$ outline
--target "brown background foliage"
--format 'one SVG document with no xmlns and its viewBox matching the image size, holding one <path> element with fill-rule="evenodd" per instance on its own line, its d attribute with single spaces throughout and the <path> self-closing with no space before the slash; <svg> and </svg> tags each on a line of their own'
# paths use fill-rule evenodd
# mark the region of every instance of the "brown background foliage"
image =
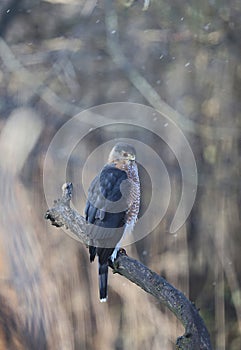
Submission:
<svg viewBox="0 0 241 350">
<path fill-rule="evenodd" d="M 86 248 L 46 222 L 43 217 L 47 208 L 43 187 L 43 162 L 48 147 L 57 130 L 75 114 L 86 108 L 104 103 L 126 101 L 155 106 L 152 102 L 149 89 L 135 81 L 130 73 L 133 68 L 158 96 L 181 115 L 177 122 L 188 139 L 196 158 L 199 178 L 197 198 L 190 217 L 175 236 L 167 232 L 168 217 L 173 215 L 180 193 L 180 176 L 173 158 L 167 154 L 162 156 L 171 169 L 172 199 L 167 216 L 157 228 L 144 239 L 128 248 L 128 254 L 137 258 L 162 275 L 193 300 L 200 309 L 211 335 L 214 349 L 241 349 L 240 248 L 240 109 L 241 94 L 240 27 L 241 3 L 233 0 L 199 1 L 153 0 L 146 12 L 142 10 L 143 1 L 45 0 L 5 0 L 1 3 L 0 44 L 0 145 L 1 149 L 0 172 L 1 219 L 0 236 L 0 349 L 150 349 L 173 349 L 176 338 L 182 331 L 174 316 L 141 290 L 119 276 L 110 276 L 109 301 L 104 305 L 98 302 L 96 266 L 90 265 Z M 81 168 L 87 152 L 109 138 L 108 130 L 104 130 L 83 144 L 83 153 L 72 160 Z M 118 34 L 118 50 L 111 48 L 107 37 Z M 109 33 L 111 19 L 118 19 L 118 33 Z M 143 183 L 143 203 L 149 203 L 148 184 Z M 149 134 L 148 143 L 157 149 L 162 146 Z M 125 64 L 120 65 L 115 60 L 121 55 L 125 57 Z M 53 159 L 52 166 L 61 161 L 61 152 Z M 84 199 L 80 198 L 79 207 L 83 211 Z M 134 134 L 143 140 L 147 135 Z"/>
</svg>

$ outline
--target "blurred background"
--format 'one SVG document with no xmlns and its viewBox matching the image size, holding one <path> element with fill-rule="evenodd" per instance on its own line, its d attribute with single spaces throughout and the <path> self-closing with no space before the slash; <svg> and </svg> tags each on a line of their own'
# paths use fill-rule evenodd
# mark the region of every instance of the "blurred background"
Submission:
<svg viewBox="0 0 241 350">
<path fill-rule="evenodd" d="M 1 198 L 0 257 L 0 349 L 116 349 L 174 349 L 177 336 L 182 334 L 183 328 L 173 315 L 153 298 L 120 276 L 109 274 L 109 300 L 105 305 L 98 302 L 97 263 L 90 265 L 86 247 L 68 236 L 61 230 L 53 227 L 43 218 L 47 208 L 43 186 L 43 163 L 50 143 L 59 128 L 82 110 L 101 104 L 112 102 L 135 102 L 166 111 L 187 137 L 196 158 L 198 173 L 197 197 L 192 211 L 185 225 L 173 236 L 167 229 L 180 197 L 180 172 L 176 159 L 152 133 L 144 134 L 138 129 L 105 129 L 97 131 L 83 141 L 79 152 L 75 152 L 71 160 L 74 169 L 79 169 L 81 182 L 81 169 L 87 156 L 102 143 L 117 137 L 129 137 L 144 140 L 160 154 L 168 170 L 172 187 L 171 200 L 166 216 L 155 230 L 145 238 L 127 248 L 127 252 L 161 275 L 195 302 L 209 330 L 214 350 L 241 350 L 241 308 L 240 287 L 241 271 L 240 200 L 241 58 L 241 2 L 234 0 L 192 1 L 162 0 L 143 1 L 47 0 L 2 0 L 0 6 L 0 158 L 0 194 Z M 142 187 L 142 213 L 148 205 L 151 196 L 148 169 L 141 169 Z M 61 145 L 59 153 L 53 156 L 49 171 L 62 161 Z M 83 211 L 85 198 L 74 197 L 75 203 L 79 203 L 78 210 Z M 70 164 L 69 177 L 74 179 L 74 188 L 79 186 Z M 90 179 L 95 175 L 97 169 L 89 170 Z M 106 161 L 103 153 L 101 160 Z M 63 138 L 63 144 L 69 141 Z"/>
</svg>

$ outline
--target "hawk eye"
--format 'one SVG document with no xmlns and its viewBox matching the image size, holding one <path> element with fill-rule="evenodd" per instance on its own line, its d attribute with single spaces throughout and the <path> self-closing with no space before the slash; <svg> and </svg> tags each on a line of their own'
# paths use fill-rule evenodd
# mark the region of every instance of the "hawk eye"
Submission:
<svg viewBox="0 0 241 350">
<path fill-rule="evenodd" d="M 124 157 L 128 157 L 128 153 L 126 152 L 124 152 L 123 155 Z"/>
</svg>

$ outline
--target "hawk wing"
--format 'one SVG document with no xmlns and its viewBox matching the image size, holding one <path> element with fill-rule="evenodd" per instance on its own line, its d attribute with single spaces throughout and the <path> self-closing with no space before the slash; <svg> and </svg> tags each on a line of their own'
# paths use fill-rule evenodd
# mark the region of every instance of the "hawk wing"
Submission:
<svg viewBox="0 0 241 350">
<path fill-rule="evenodd" d="M 100 263 L 106 262 L 117 244 L 120 240 L 123 234 L 125 222 L 125 216 L 128 209 L 128 194 L 129 184 L 127 174 L 126 172 L 117 168 L 113 165 L 106 165 L 102 170 L 100 174 L 95 177 L 89 188 L 87 201 L 85 211 L 86 220 L 91 224 L 89 228 L 90 242 L 91 247 L 90 252 L 90 258 L 93 262 L 96 252 L 96 246 L 97 248 L 97 253 L 99 257 Z"/>
</svg>

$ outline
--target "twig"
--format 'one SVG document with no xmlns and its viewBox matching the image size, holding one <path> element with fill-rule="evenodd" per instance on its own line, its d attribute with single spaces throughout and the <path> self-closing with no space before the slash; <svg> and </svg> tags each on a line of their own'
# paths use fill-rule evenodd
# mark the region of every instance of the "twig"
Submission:
<svg viewBox="0 0 241 350">
<path fill-rule="evenodd" d="M 183 324 L 185 328 L 185 334 L 178 338 L 176 344 L 176 348 L 182 350 L 212 350 L 209 334 L 201 317 L 194 304 L 187 299 L 184 294 L 175 288 L 163 278 L 138 261 L 127 256 L 123 250 L 121 250 L 113 264 L 110 261 L 110 266 L 114 271 L 125 277 L 159 300 L 163 304 L 169 308 Z M 70 207 L 70 201 L 72 197 L 72 191 L 73 187 L 71 183 L 67 183 L 62 186 L 62 198 L 54 202 L 54 206 L 46 212 L 45 218 L 50 220 L 52 224 L 58 227 L 64 226 L 70 230 L 77 238 L 88 245 L 87 225 L 85 219 L 75 210 Z"/>
</svg>

